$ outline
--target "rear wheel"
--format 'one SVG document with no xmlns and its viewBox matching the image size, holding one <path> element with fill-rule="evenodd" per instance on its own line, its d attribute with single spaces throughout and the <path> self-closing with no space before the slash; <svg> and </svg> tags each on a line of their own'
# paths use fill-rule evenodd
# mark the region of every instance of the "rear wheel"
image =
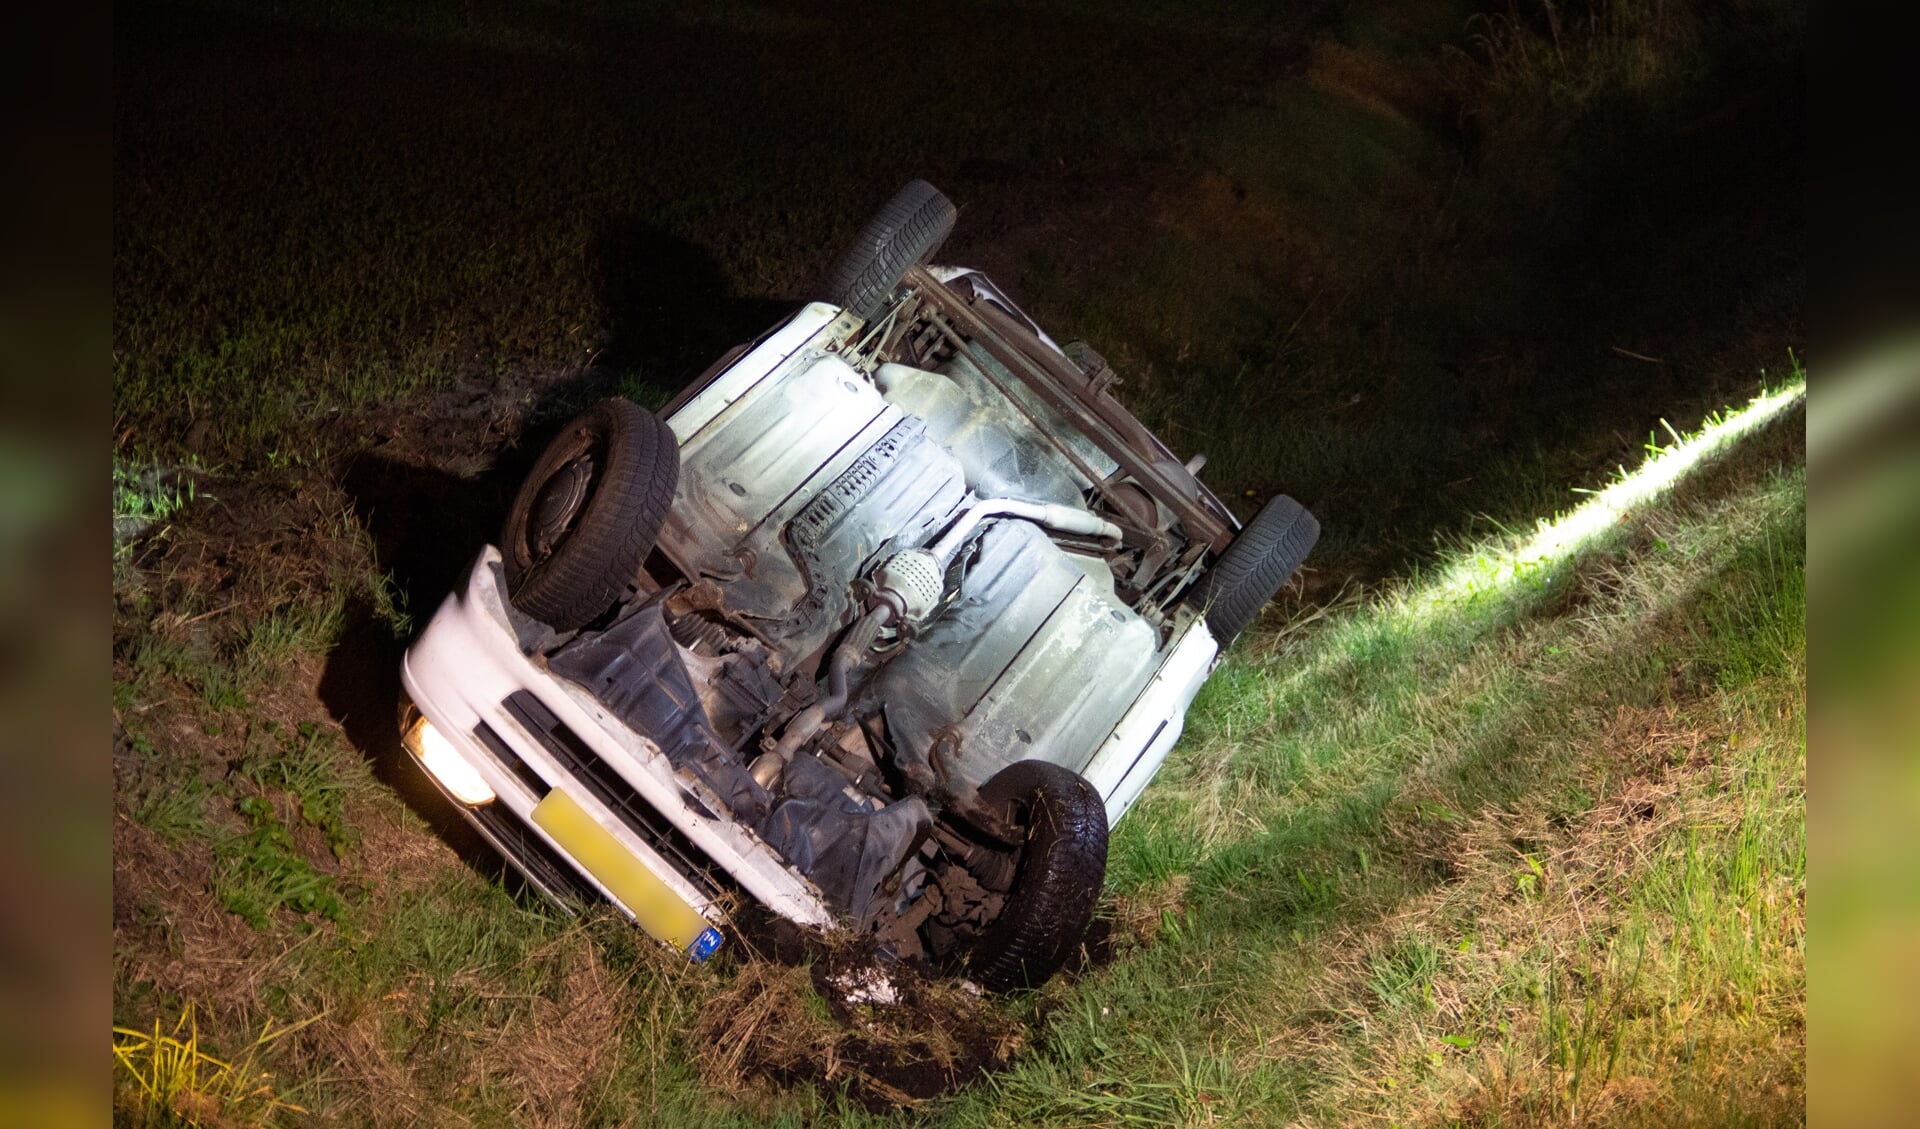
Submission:
<svg viewBox="0 0 1920 1129">
<path fill-rule="evenodd" d="M 1207 625 L 1223 649 L 1248 626 L 1259 611 L 1302 564 L 1319 537 L 1319 522 L 1295 500 L 1283 495 L 1272 498 L 1236 538 L 1200 582 L 1192 598 L 1204 608 Z"/>
<path fill-rule="evenodd" d="M 501 545 L 510 600 L 516 608 L 559 630 L 575 630 L 593 620 L 627 593 L 670 510 L 679 473 L 679 449 L 673 433 L 652 414 L 621 398 L 608 398 L 568 424 L 548 445 L 518 492 L 503 529 Z"/>
<path fill-rule="evenodd" d="M 1014 883 L 1000 914 L 976 942 L 969 961 L 969 975 L 986 989 L 1000 991 L 1037 987 L 1058 971 L 1082 941 L 1104 883 L 1109 828 L 1099 792 L 1079 774 L 1047 761 L 1025 760 L 1005 767 L 979 789 L 980 800 L 1026 832 Z"/>
<path fill-rule="evenodd" d="M 908 269 L 932 255 L 951 232 L 957 215 L 953 204 L 933 186 L 921 179 L 909 182 L 866 223 L 852 245 L 833 266 L 824 289 L 827 299 L 869 321 L 879 314 Z"/>
</svg>

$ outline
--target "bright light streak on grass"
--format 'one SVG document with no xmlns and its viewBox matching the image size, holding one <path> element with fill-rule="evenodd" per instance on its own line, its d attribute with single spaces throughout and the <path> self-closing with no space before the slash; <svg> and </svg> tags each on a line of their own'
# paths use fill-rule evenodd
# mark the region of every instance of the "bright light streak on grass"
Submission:
<svg viewBox="0 0 1920 1129">
<path fill-rule="evenodd" d="M 1682 436 L 1667 427 L 1676 442 L 1663 448 L 1649 444 L 1649 457 L 1636 469 L 1628 472 L 1568 513 L 1540 521 L 1535 534 L 1511 548 L 1495 542 L 1449 566 L 1437 579 L 1410 594 L 1405 611 L 1419 620 L 1472 603 L 1483 597 L 1509 594 L 1522 585 L 1537 585 L 1554 567 L 1573 558 L 1677 484 L 1703 460 L 1727 448 L 1804 398 L 1806 381 L 1796 368 L 1795 380 L 1780 388 L 1760 395 L 1743 408 L 1710 418 L 1692 435 Z"/>
</svg>

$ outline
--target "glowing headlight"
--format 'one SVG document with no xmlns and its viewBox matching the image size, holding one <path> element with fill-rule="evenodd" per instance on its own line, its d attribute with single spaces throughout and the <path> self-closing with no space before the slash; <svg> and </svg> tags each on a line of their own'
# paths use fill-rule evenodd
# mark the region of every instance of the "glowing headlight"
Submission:
<svg viewBox="0 0 1920 1129">
<path fill-rule="evenodd" d="M 472 765 L 465 760 L 448 740 L 423 717 L 417 721 L 407 736 L 406 744 L 427 771 L 460 802 L 473 806 L 483 805 L 496 799 L 496 794 Z"/>
</svg>

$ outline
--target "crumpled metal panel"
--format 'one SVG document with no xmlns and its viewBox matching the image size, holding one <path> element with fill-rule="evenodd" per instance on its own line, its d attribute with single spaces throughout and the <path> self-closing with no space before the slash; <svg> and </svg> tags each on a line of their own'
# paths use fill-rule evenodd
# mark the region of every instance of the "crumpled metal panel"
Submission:
<svg viewBox="0 0 1920 1129">
<path fill-rule="evenodd" d="M 926 751 L 950 727 L 960 746 L 950 765 L 964 781 L 977 786 L 1006 764 L 1027 758 L 1048 759 L 1079 772 L 1154 673 L 1159 641 L 1156 630 L 1114 597 L 1110 580 L 1095 561 L 1081 566 L 1029 521 L 1005 520 L 987 525 L 955 605 L 930 625 L 912 647 L 881 669 L 872 690 L 884 704 L 893 741 Z"/>
</svg>

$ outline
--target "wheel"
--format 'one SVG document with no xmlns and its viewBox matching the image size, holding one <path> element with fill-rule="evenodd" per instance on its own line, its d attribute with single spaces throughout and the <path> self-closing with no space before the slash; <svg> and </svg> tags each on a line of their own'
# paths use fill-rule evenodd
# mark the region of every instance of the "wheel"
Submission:
<svg viewBox="0 0 1920 1129">
<path fill-rule="evenodd" d="M 1098 791 L 1080 775 L 1050 762 L 1025 759 L 1000 770 L 980 788 L 980 799 L 1027 829 L 1014 882 L 1002 911 L 974 946 L 968 967 L 972 979 L 993 992 L 1038 987 L 1057 971 L 1082 941 L 1103 885 L 1108 845 L 1108 828 L 1104 805 Z"/>
<path fill-rule="evenodd" d="M 908 183 L 867 222 L 850 248 L 835 262 L 824 289 L 828 300 L 869 321 L 879 314 L 908 268 L 931 256 L 951 232 L 957 215 L 953 204 L 931 184 L 917 179 Z"/>
<path fill-rule="evenodd" d="M 1305 560 L 1320 535 L 1318 521 L 1295 500 L 1285 496 L 1274 496 L 1242 531 L 1202 579 L 1192 597 L 1204 608 L 1207 625 L 1224 650 Z"/>
<path fill-rule="evenodd" d="M 607 398 L 567 425 L 547 446 L 518 492 L 503 528 L 502 547 L 509 598 L 517 609 L 559 630 L 573 630 L 586 625 L 622 597 L 648 554 L 671 507 L 679 471 L 679 449 L 673 433 L 657 417 L 622 398 Z"/>
</svg>

